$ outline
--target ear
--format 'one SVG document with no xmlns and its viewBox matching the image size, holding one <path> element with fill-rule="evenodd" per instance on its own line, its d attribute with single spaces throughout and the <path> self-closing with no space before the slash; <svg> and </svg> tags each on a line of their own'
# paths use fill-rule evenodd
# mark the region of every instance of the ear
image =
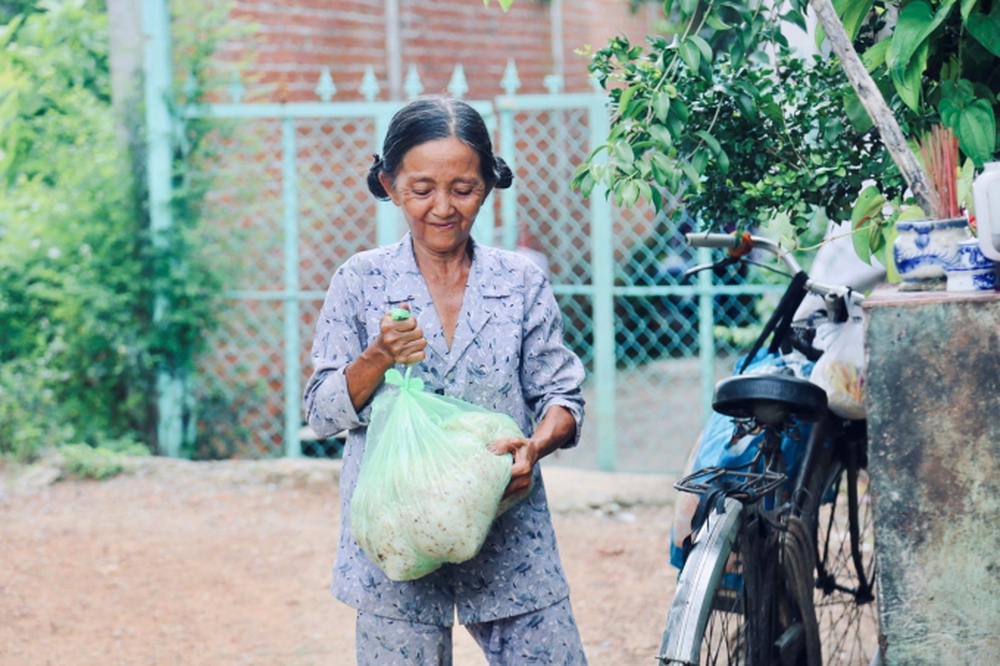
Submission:
<svg viewBox="0 0 1000 666">
<path fill-rule="evenodd" d="M 394 204 L 398 206 L 402 204 L 395 190 L 393 181 L 386 172 L 379 172 L 378 176 L 379 181 Z"/>
</svg>

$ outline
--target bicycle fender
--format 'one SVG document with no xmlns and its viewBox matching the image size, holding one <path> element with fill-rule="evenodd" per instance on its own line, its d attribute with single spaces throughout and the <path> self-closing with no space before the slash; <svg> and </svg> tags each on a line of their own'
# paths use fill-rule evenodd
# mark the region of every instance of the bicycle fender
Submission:
<svg viewBox="0 0 1000 666">
<path fill-rule="evenodd" d="M 724 571 L 728 559 L 743 522 L 743 505 L 739 501 L 726 497 L 723 512 L 711 511 L 694 541 L 693 547 L 678 581 L 677 588 L 669 611 L 658 657 L 661 664 L 680 664 L 695 666 L 699 664 L 702 639 L 712 606 L 714 595 Z"/>
</svg>

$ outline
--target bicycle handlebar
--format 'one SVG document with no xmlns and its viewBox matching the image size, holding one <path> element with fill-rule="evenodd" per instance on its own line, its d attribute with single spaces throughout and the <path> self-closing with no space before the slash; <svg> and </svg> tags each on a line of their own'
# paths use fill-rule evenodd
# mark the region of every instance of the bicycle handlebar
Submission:
<svg viewBox="0 0 1000 666">
<path fill-rule="evenodd" d="M 689 246 L 733 250 L 739 247 L 741 240 L 740 236 L 733 234 L 709 233 L 690 233 L 684 235 L 686 241 Z M 803 270 L 789 250 L 782 248 L 780 244 L 767 238 L 758 236 L 750 236 L 754 249 L 760 249 L 771 253 L 783 263 L 792 275 L 799 274 Z M 805 284 L 805 289 L 826 298 L 845 298 L 853 294 L 856 302 L 863 300 L 863 296 L 845 285 L 828 285 L 813 281 L 810 277 Z"/>
</svg>

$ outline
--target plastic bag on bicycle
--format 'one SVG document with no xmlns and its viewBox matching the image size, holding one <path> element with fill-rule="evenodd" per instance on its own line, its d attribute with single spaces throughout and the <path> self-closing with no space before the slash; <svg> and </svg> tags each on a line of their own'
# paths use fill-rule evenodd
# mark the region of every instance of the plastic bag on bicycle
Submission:
<svg viewBox="0 0 1000 666">
<path fill-rule="evenodd" d="M 861 308 L 855 304 L 846 322 L 833 322 L 820 325 L 816 332 L 817 342 L 814 346 L 825 351 L 815 365 L 809 379 L 826 391 L 830 410 L 843 418 L 857 420 L 866 419 L 865 392 L 865 382 L 866 364 L 864 352 L 864 336 Z"/>
<path fill-rule="evenodd" d="M 684 474 L 689 474 L 695 470 L 713 466 L 736 466 L 750 463 L 764 434 L 751 434 L 734 441 L 734 423 L 731 417 L 713 412 L 702 431 L 696 444 L 689 457 Z M 772 354 L 762 348 L 743 374 L 786 374 L 807 380 L 815 365 L 799 352 L 787 354 Z M 680 492 L 675 505 L 675 514 L 671 532 L 670 563 L 679 570 L 683 568 L 685 559 L 684 540 L 692 534 L 692 521 L 700 499 L 696 494 Z M 802 445 L 808 436 L 812 424 L 799 424 L 781 443 L 788 476 L 794 477 L 801 460 Z M 740 368 L 746 356 L 738 358 L 734 368 Z"/>
</svg>

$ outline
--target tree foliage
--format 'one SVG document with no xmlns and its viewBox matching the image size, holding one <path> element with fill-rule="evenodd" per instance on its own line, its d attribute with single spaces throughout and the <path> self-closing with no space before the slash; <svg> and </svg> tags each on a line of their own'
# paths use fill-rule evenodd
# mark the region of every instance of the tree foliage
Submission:
<svg viewBox="0 0 1000 666">
<path fill-rule="evenodd" d="M 909 201 L 902 198 L 905 184 L 886 152 L 855 92 L 820 63 L 792 64 L 783 32 L 784 25 L 804 26 L 808 2 L 766 3 L 755 0 L 666 0 L 662 5 L 670 24 L 662 35 L 649 35 L 646 45 L 635 45 L 618 36 L 596 52 L 590 67 L 610 95 L 614 115 L 609 140 L 578 171 L 575 183 L 588 193 L 599 184 L 623 206 L 645 199 L 659 207 L 678 198 L 700 212 L 705 225 L 761 223 L 776 212 L 789 213 L 800 231 L 809 226 L 802 210 L 818 204 L 836 219 L 854 221 L 860 254 L 884 254 L 891 242 L 891 223 Z M 969 162 L 962 174 L 967 183 L 975 167 L 997 155 L 997 116 L 1000 79 L 1000 4 L 994 0 L 833 0 L 837 13 L 903 132 L 913 143 L 936 122 L 952 127 Z M 861 196 L 863 183 L 870 178 L 874 189 Z M 747 138 L 756 139 L 753 151 Z"/>
<path fill-rule="evenodd" d="M 42 445 L 81 443 L 121 450 L 136 440 L 155 447 L 155 372 L 164 363 L 191 366 L 214 319 L 215 297 L 221 289 L 217 267 L 198 253 L 198 214 L 206 183 L 190 183 L 178 167 L 175 228 L 162 246 L 151 243 L 141 178 L 137 178 L 118 131 L 110 97 L 108 28 L 102 3 L 92 0 L 48 0 L 32 4 L 0 28 L 0 453 L 30 459 Z M 199 140 L 210 128 L 194 127 L 177 166 L 199 157 Z M 156 293 L 165 294 L 172 306 L 168 317 L 154 323 L 153 304 Z"/>
</svg>

